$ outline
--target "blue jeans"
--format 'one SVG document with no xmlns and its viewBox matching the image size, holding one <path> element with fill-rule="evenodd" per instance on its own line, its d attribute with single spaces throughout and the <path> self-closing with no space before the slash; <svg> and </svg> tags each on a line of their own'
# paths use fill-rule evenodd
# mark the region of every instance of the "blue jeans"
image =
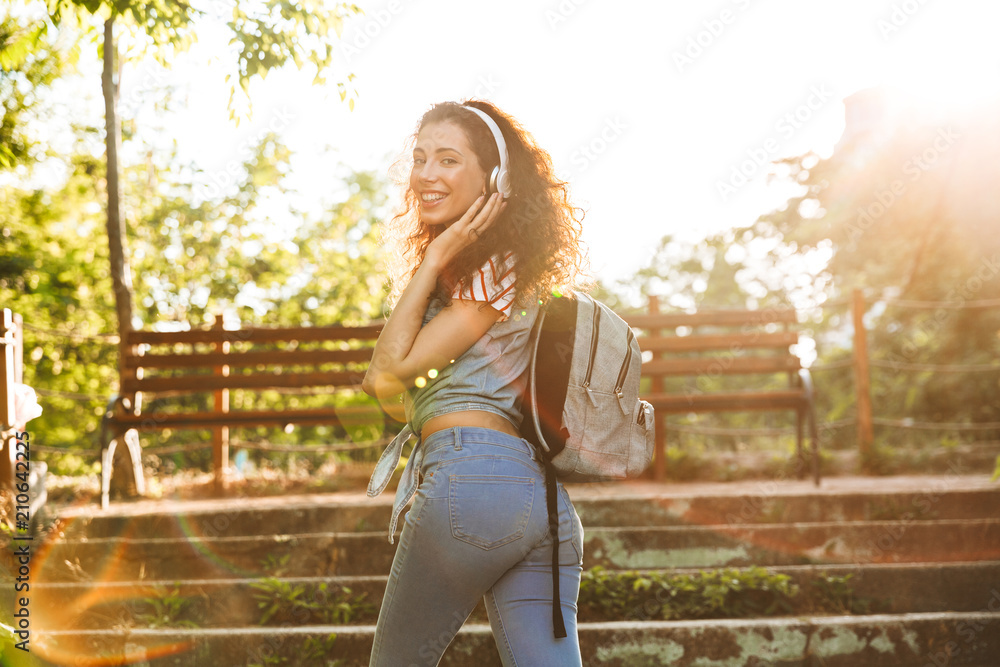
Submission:
<svg viewBox="0 0 1000 667">
<path fill-rule="evenodd" d="M 552 617 L 552 543 L 548 528 L 544 469 L 527 441 L 498 431 L 476 427 L 455 427 L 433 433 L 417 446 L 424 448 L 420 484 L 412 506 L 405 519 L 378 619 L 370 666 L 400 667 L 436 665 L 481 597 L 484 601 L 503 665 L 562 667 L 582 665 L 577 632 L 577 600 L 582 570 L 582 524 L 564 488 L 559 484 L 559 566 L 561 605 L 568 637 L 554 639 Z"/>
</svg>

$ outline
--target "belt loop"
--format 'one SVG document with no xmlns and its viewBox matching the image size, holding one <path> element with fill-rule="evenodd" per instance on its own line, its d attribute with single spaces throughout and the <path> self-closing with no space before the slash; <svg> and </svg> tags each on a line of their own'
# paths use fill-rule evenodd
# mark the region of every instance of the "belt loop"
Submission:
<svg viewBox="0 0 1000 667">
<path fill-rule="evenodd" d="M 461 431 L 461 427 L 454 427 L 453 431 L 454 433 L 454 451 L 462 451 Z"/>
</svg>

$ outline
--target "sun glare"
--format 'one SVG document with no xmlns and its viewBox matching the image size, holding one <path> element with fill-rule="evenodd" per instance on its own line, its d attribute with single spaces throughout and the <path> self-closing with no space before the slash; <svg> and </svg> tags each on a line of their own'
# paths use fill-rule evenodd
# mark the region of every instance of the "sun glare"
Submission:
<svg viewBox="0 0 1000 667">
<path fill-rule="evenodd" d="M 965 114 L 983 108 L 1000 97 L 1000 66 L 994 65 L 991 69 L 980 65 L 944 67 L 912 72 L 898 81 L 898 88 L 924 115 L 931 119 Z"/>
<path fill-rule="evenodd" d="M 952 17 L 927 16 L 935 21 L 932 44 L 928 42 L 929 33 L 912 34 L 912 38 L 893 43 L 880 70 L 884 85 L 899 89 L 925 116 L 932 117 L 962 115 L 982 108 L 1000 98 L 1000 62 L 992 36 L 984 34 L 985 26 L 994 26 L 1000 17 L 1000 6 L 982 5 L 975 16 L 958 12 Z"/>
</svg>

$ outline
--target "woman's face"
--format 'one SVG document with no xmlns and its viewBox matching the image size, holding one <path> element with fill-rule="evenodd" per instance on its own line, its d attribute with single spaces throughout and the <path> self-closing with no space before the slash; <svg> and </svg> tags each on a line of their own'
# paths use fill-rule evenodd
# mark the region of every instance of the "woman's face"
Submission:
<svg viewBox="0 0 1000 667">
<path fill-rule="evenodd" d="M 462 129 L 451 122 L 441 122 L 426 125 L 419 131 L 413 154 L 413 166 L 410 177 L 410 186 L 419 203 L 420 220 L 428 225 L 451 224 L 467 212 L 477 198 L 486 191 L 486 176 Z"/>
</svg>

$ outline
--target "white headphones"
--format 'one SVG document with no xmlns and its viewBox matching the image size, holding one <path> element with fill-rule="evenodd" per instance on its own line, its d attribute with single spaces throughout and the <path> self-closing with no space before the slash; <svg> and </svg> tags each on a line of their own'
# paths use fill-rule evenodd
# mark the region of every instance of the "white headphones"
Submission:
<svg viewBox="0 0 1000 667">
<path fill-rule="evenodd" d="M 508 169 L 508 155 L 504 138 L 498 125 L 488 114 L 477 108 L 469 106 L 463 106 L 462 108 L 472 111 L 482 118 L 493 135 L 498 149 L 500 162 L 498 167 L 495 167 L 490 176 L 489 186 L 491 192 L 499 192 L 505 199 L 510 197 L 512 191 Z"/>
</svg>

